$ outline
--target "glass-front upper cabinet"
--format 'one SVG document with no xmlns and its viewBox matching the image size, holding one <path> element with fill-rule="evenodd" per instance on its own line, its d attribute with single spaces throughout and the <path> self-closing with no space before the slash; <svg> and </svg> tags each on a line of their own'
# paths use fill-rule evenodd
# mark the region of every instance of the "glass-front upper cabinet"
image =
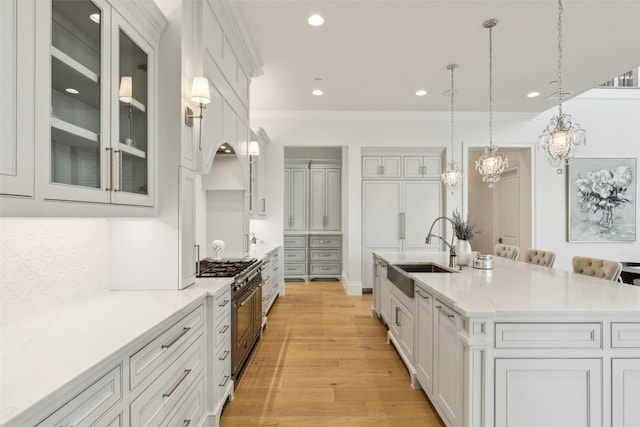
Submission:
<svg viewBox="0 0 640 427">
<path fill-rule="evenodd" d="M 134 202 L 136 198 L 143 200 L 150 197 L 150 160 L 153 156 L 151 119 L 149 108 L 152 97 L 150 73 L 150 53 L 152 49 L 124 19 L 114 13 L 113 20 L 115 29 L 113 51 L 118 53 L 112 64 L 112 73 L 113 83 L 117 91 L 118 103 L 113 105 L 112 114 L 117 126 L 113 131 L 117 136 L 118 147 L 114 150 L 115 168 L 119 171 L 115 184 L 119 194 L 114 195 L 117 200 L 124 203 Z"/>
<path fill-rule="evenodd" d="M 151 206 L 153 201 L 149 178 L 153 169 L 149 163 L 153 153 L 150 142 L 150 117 L 149 110 L 152 64 L 151 46 L 104 0 L 50 0 L 51 19 L 50 74 L 51 80 L 49 170 L 46 198 L 55 199 Z"/>
</svg>

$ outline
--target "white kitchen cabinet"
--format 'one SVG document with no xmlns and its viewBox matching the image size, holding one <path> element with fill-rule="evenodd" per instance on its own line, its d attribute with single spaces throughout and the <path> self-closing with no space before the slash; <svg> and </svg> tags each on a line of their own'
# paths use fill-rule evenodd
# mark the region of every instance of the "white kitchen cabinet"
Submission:
<svg viewBox="0 0 640 427">
<path fill-rule="evenodd" d="M 387 181 L 363 181 L 362 199 L 363 231 L 363 288 L 371 288 L 373 283 L 372 251 L 404 251 L 408 250 L 417 251 L 440 250 L 441 246 L 440 242 L 434 238 L 430 245 L 426 245 L 425 239 L 432 221 L 442 215 L 442 184 L 438 181 L 409 181 L 389 180 Z M 434 229 L 434 234 L 442 236 L 442 223 L 438 223 Z"/>
<path fill-rule="evenodd" d="M 433 358 L 434 354 L 433 307 L 433 296 L 422 288 L 415 287 L 415 297 L 417 301 L 416 308 L 416 333 L 415 362 L 416 376 L 418 381 L 424 390 L 430 394 L 433 392 Z"/>
<path fill-rule="evenodd" d="M 340 224 L 341 208 L 341 172 L 340 168 L 311 165 L 309 172 L 309 231 L 339 231 L 341 226 Z"/>
<path fill-rule="evenodd" d="M 0 195 L 34 197 L 34 102 L 35 96 L 33 83 L 35 76 L 34 56 L 27 53 L 35 51 L 35 38 L 34 17 L 35 0 L 2 0 L 0 4 L 0 56 L 4 62 L 0 70 L 0 129 Z"/>
<path fill-rule="evenodd" d="M 434 305 L 433 327 L 434 337 L 434 360 L 433 391 L 435 399 L 434 404 L 440 409 L 440 413 L 449 425 L 454 427 L 462 425 L 462 381 L 461 345 L 458 338 L 461 322 L 459 314 L 455 312 L 439 300 L 435 300 Z M 515 423 L 509 425 L 521 425 Z"/>
<path fill-rule="evenodd" d="M 407 156 L 403 156 L 403 178 L 434 178 L 439 179 L 441 172 L 441 164 L 442 160 L 441 156 L 427 156 L 409 155 Z"/>
<path fill-rule="evenodd" d="M 413 311 L 403 303 L 392 292 L 390 300 L 390 314 L 392 318 L 388 326 L 393 340 L 399 353 L 411 371 L 414 359 L 414 320 Z"/>
<path fill-rule="evenodd" d="M 373 278 L 374 276 L 373 285 L 372 311 L 372 315 L 384 320 L 382 321 L 386 324 L 387 319 L 382 317 L 382 295 L 383 277 L 386 278 L 386 270 L 387 266 L 385 262 L 378 258 L 377 256 L 373 255 Z"/>
<path fill-rule="evenodd" d="M 262 305 L 263 321 L 262 326 L 265 328 L 267 320 L 267 315 L 279 295 L 280 276 L 280 247 L 278 247 L 271 251 L 263 258 L 262 265 L 263 288 L 262 289 Z"/>
<path fill-rule="evenodd" d="M 640 395 L 640 359 L 629 359 L 617 358 L 612 360 L 612 405 L 611 409 L 612 417 L 612 426 L 619 427 L 629 427 L 640 426 L 640 405 L 638 405 L 638 398 Z"/>
<path fill-rule="evenodd" d="M 200 248 L 196 244 L 196 234 L 195 195 L 196 191 L 195 178 L 195 173 L 190 169 L 183 167 L 179 167 L 180 171 L 179 214 L 180 238 L 180 248 L 179 253 L 181 254 L 180 271 L 180 289 L 183 289 L 195 283 L 196 269 L 200 254 Z"/>
<path fill-rule="evenodd" d="M 324 234 L 318 235 L 308 234 L 309 241 L 308 262 L 308 271 L 309 279 L 320 278 L 318 279 L 334 278 L 340 281 L 342 273 L 342 235 L 330 235 Z"/>
<path fill-rule="evenodd" d="M 41 157 L 39 164 L 44 170 L 41 183 L 45 199 L 66 200 L 146 206 L 154 206 L 154 183 L 156 156 L 155 114 L 155 51 L 158 40 L 149 40 L 132 24 L 107 2 L 102 0 L 70 2 L 62 0 L 53 0 L 49 2 L 37 2 L 37 25 L 50 30 L 38 32 L 36 61 L 40 60 L 43 65 L 37 69 L 37 92 L 46 98 L 46 102 L 39 102 L 36 111 L 38 122 L 49 126 L 39 125 L 36 129 L 36 139 Z"/>
<path fill-rule="evenodd" d="M 259 144 L 260 154 L 257 156 L 252 156 L 251 163 L 251 212 L 253 217 L 258 218 L 263 218 L 267 217 L 268 196 L 268 186 L 269 148 L 270 140 L 267 134 L 262 128 L 258 128 L 255 132 L 251 131 L 252 136 L 250 140 L 256 140 Z"/>
<path fill-rule="evenodd" d="M 225 403 L 227 399 L 232 400 L 234 393 L 234 383 L 231 377 L 232 362 L 231 351 L 231 322 L 232 318 L 231 309 L 231 291 L 229 286 L 218 291 L 213 299 L 213 349 L 208 356 L 211 358 L 209 363 L 211 368 L 208 374 L 208 386 L 210 390 L 209 394 L 211 398 L 209 410 L 213 413 L 216 420 L 215 425 L 219 425 L 219 420 Z"/>
<path fill-rule="evenodd" d="M 495 427 L 520 426 L 525 427 L 552 426 L 573 427 L 602 426 L 602 368 L 600 359 L 542 358 L 509 358 L 495 360 Z M 634 396 L 634 405 L 637 406 L 637 395 Z M 623 424 L 613 424 L 618 427 Z"/>
<path fill-rule="evenodd" d="M 362 178 L 400 178 L 402 175 L 402 156 L 393 155 L 377 156 L 365 156 L 362 157 Z"/>
<path fill-rule="evenodd" d="M 284 231 L 306 231 L 307 227 L 307 173 L 308 169 L 305 167 L 285 167 L 284 174 L 284 202 L 285 204 L 283 217 L 284 221 Z"/>
</svg>

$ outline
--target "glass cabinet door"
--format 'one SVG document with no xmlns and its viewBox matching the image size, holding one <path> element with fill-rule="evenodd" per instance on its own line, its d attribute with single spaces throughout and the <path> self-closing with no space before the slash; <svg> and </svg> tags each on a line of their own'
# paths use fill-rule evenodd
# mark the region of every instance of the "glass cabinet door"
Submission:
<svg viewBox="0 0 640 427">
<path fill-rule="evenodd" d="M 117 91 L 117 107 L 112 110 L 117 122 L 114 131 L 114 153 L 117 165 L 116 191 L 112 197 L 112 201 L 120 203 L 151 204 L 150 178 L 151 172 L 149 167 L 153 154 L 150 131 L 151 115 L 149 110 L 152 81 L 151 74 L 153 70 L 151 48 L 126 21 L 114 13 L 113 19 L 117 34 L 114 29 L 115 56 L 112 60 L 112 68 Z"/>
<path fill-rule="evenodd" d="M 90 0 L 51 0 L 51 94 L 50 117 L 50 183 L 102 190 L 104 171 L 101 145 L 102 131 L 102 60 L 103 10 Z M 106 199 L 104 190 L 96 193 L 98 200 Z"/>
</svg>

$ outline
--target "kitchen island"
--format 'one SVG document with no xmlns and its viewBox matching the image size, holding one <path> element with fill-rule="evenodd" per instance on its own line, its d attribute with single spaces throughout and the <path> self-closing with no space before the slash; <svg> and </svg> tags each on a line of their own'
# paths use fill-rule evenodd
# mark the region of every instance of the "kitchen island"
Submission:
<svg viewBox="0 0 640 427">
<path fill-rule="evenodd" d="M 493 270 L 480 270 L 465 266 L 461 272 L 408 273 L 415 285 L 415 295 L 404 293 L 385 276 L 389 264 L 432 263 L 447 267 L 449 253 L 405 252 L 375 252 L 374 257 L 375 274 L 373 311 L 389 328 L 388 335 L 409 370 L 413 386 L 423 388 L 446 424 L 454 427 L 499 426 L 604 426 L 627 427 L 640 425 L 640 288 L 572 273 L 495 257 Z"/>
</svg>

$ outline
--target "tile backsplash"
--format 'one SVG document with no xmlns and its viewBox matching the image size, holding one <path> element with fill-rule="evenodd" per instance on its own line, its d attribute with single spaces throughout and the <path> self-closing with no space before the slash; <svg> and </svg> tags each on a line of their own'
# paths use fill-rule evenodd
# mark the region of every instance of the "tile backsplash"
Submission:
<svg viewBox="0 0 640 427">
<path fill-rule="evenodd" d="M 106 219 L 0 218 L 0 324 L 5 325 L 47 309 L 56 308 L 77 302 L 108 289 L 108 255 L 109 227 Z"/>
</svg>

